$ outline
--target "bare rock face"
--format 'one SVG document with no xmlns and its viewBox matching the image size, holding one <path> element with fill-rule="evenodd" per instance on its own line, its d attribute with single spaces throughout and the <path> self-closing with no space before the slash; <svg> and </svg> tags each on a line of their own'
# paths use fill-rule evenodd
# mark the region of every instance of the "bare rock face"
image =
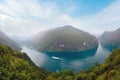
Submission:
<svg viewBox="0 0 120 80">
<path fill-rule="evenodd" d="M 66 52 L 70 52 L 81 51 L 91 49 L 97 47 L 98 45 L 97 39 L 93 36 L 81 30 L 75 28 L 71 26 L 64 26 L 62 27 L 57 28 L 50 30 L 49 30 L 45 32 L 43 33 L 45 34 L 40 34 L 40 33 L 35 36 L 34 40 L 35 48 L 40 51 L 51 52 L 62 52 L 62 51 Z"/>
<path fill-rule="evenodd" d="M 14 50 L 21 50 L 21 48 L 18 43 L 17 43 L 11 39 L 5 34 L 1 31 L 0 32 L 0 44 L 4 44 L 9 46 L 10 47 Z"/>
<path fill-rule="evenodd" d="M 104 45 L 108 45 L 116 47 L 120 47 L 120 28 L 114 31 L 111 31 L 107 32 L 109 31 L 104 32 L 100 38 L 101 43 Z"/>
</svg>

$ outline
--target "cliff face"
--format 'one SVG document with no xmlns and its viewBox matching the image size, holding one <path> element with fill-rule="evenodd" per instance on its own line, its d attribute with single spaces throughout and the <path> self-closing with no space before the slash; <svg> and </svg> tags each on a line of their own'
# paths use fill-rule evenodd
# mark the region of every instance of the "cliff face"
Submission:
<svg viewBox="0 0 120 80">
<path fill-rule="evenodd" d="M 108 33 L 107 31 L 103 33 L 100 39 L 102 44 L 105 45 L 109 45 L 117 47 L 120 47 L 120 28 L 114 31 L 110 31 Z"/>
<path fill-rule="evenodd" d="M 46 31 L 42 36 L 39 32 L 39 34 L 35 36 L 34 41 L 35 46 L 37 50 L 41 51 L 54 52 L 60 52 L 64 51 L 69 52 L 80 51 L 90 49 L 96 47 L 97 47 L 98 43 L 97 44 L 97 39 L 93 36 L 81 30 L 75 28 L 71 26 L 65 26 L 61 27 Z"/>
<path fill-rule="evenodd" d="M 1 31 L 0 32 L 0 44 L 5 44 L 11 47 L 12 49 L 17 50 L 21 50 L 21 48 L 18 43 L 17 43 L 11 39 L 5 34 Z"/>
</svg>

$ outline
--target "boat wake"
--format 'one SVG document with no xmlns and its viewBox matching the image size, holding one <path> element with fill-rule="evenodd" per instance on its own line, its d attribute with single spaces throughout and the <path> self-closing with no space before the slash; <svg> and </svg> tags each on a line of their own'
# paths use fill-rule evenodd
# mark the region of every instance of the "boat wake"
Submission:
<svg viewBox="0 0 120 80">
<path fill-rule="evenodd" d="M 60 60 L 61 58 L 53 56 L 51 57 L 54 59 L 56 59 Z"/>
</svg>

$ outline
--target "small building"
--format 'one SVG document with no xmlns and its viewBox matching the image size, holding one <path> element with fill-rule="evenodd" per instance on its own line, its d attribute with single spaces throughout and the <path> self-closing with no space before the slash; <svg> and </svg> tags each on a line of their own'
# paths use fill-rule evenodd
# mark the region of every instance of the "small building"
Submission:
<svg viewBox="0 0 120 80">
<path fill-rule="evenodd" d="M 65 43 L 61 42 L 57 42 L 56 44 L 55 42 L 55 47 L 64 48 L 65 47 Z"/>
</svg>

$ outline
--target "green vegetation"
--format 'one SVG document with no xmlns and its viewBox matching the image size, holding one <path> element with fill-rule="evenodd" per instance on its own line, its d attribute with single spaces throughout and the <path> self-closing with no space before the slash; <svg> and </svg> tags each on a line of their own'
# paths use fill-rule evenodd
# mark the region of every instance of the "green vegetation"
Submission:
<svg viewBox="0 0 120 80">
<path fill-rule="evenodd" d="M 75 28 L 71 26 L 64 26 L 62 27 L 57 28 L 50 30 L 49 30 L 45 32 L 41 35 L 42 34 L 35 35 L 37 36 L 33 39 L 35 39 L 34 41 L 36 49 L 40 51 L 47 52 L 58 52 L 67 51 L 65 52 L 78 51 L 85 50 L 97 47 L 98 43 L 97 44 L 97 39 L 93 36 L 88 33 L 81 30 Z"/>
<path fill-rule="evenodd" d="M 25 53 L 17 51 L 13 51 L 10 47 L 3 45 L 1 45 L 0 48 L 0 80 L 120 80 L 120 49 L 113 50 L 112 54 L 110 54 L 108 58 L 107 58 L 103 64 L 96 63 L 96 64 L 89 69 L 85 71 L 79 71 L 79 72 L 75 74 L 73 71 L 69 70 L 62 71 L 58 72 L 51 72 L 51 73 L 35 66 L 35 65 L 29 58 Z"/>
<path fill-rule="evenodd" d="M 115 49 L 117 50 L 114 50 L 110 56 L 105 60 L 105 63 L 101 64 L 96 63 L 96 64 L 89 69 L 85 71 L 81 71 L 76 74 L 75 74 L 71 71 L 67 71 L 55 72 L 48 76 L 47 79 L 48 80 L 120 80 L 120 49 Z"/>
<path fill-rule="evenodd" d="M 34 64 L 29 58 L 26 54 L 18 51 L 15 51 L 11 50 L 11 48 L 5 45 L 1 45 L 0 48 L 0 80 L 44 80 L 48 73 L 48 72 L 35 66 Z"/>
</svg>

